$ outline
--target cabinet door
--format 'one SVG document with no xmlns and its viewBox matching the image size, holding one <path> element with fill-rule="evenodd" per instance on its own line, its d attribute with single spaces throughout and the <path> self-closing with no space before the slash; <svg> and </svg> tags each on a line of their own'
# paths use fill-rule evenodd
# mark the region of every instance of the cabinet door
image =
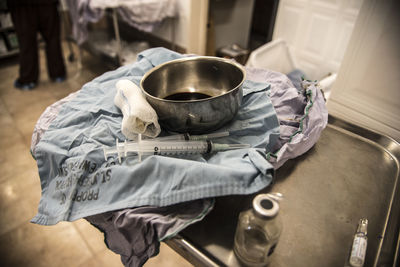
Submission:
<svg viewBox="0 0 400 267">
<path fill-rule="evenodd" d="M 336 73 L 339 68 L 349 40 L 360 8 L 363 0 L 281 0 L 279 4 L 277 17 L 274 30 L 273 39 L 284 39 L 288 44 L 292 53 L 296 59 L 300 69 L 305 72 L 308 78 L 319 80 L 331 73 Z"/>
</svg>

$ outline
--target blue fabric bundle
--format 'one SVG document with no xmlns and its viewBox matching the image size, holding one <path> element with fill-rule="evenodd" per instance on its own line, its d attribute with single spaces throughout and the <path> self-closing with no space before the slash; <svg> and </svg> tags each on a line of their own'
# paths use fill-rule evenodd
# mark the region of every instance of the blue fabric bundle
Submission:
<svg viewBox="0 0 400 267">
<path fill-rule="evenodd" d="M 217 143 L 235 143 L 250 144 L 251 148 L 227 151 L 209 155 L 193 155 L 185 157 L 167 157 L 155 155 L 146 157 L 140 162 L 134 157 L 125 158 L 120 165 L 115 157 L 104 161 L 103 146 L 115 146 L 115 139 L 123 140 L 124 136 L 121 132 L 122 112 L 112 103 L 116 92 L 115 84 L 120 79 L 127 79 L 137 84 L 148 70 L 164 62 L 184 56 L 160 47 L 143 51 L 135 63 L 104 74 L 83 86 L 73 99 L 63 105 L 58 115 L 41 138 L 34 151 L 34 156 L 37 161 L 41 181 L 42 193 L 38 213 L 31 222 L 46 225 L 51 225 L 63 220 L 71 221 L 88 216 L 115 210 L 148 205 L 155 206 L 166 206 L 192 200 L 234 194 L 250 194 L 256 192 L 269 185 L 272 180 L 273 167 L 267 160 L 266 155 L 279 137 L 279 123 L 273 106 L 266 92 L 269 88 L 269 84 L 253 82 L 246 80 L 243 87 L 244 93 L 243 103 L 235 119 L 217 131 L 230 131 L 230 136 L 217 139 Z"/>
</svg>

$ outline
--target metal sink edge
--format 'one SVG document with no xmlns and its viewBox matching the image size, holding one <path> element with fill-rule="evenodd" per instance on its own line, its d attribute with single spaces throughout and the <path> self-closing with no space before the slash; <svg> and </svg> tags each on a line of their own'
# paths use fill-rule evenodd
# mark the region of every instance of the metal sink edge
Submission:
<svg viewBox="0 0 400 267">
<path fill-rule="evenodd" d="M 351 135 L 354 135 L 373 145 L 378 146 L 389 154 L 393 159 L 397 166 L 397 171 L 395 185 L 393 189 L 387 214 L 386 221 L 379 248 L 376 254 L 373 266 L 400 266 L 399 248 L 400 246 L 400 190 L 399 186 L 400 154 L 400 144 L 392 138 L 369 129 L 353 124 L 341 119 L 329 115 L 328 126 Z M 170 247 L 196 266 L 221 266 L 225 265 L 200 247 L 196 247 L 190 240 L 190 237 L 186 237 L 183 232 L 171 239 L 165 241 Z"/>
</svg>

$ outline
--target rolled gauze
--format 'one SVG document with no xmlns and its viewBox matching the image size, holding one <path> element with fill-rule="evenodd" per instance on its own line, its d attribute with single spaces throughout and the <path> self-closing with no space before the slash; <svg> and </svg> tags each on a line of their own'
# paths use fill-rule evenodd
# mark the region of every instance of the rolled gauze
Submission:
<svg viewBox="0 0 400 267">
<path fill-rule="evenodd" d="M 158 136 L 161 130 L 160 126 L 158 122 L 158 117 L 155 111 L 146 100 L 138 86 L 129 80 L 124 79 L 118 81 L 116 84 L 117 92 L 114 99 L 114 104 L 122 110 L 123 118 L 121 128 L 121 130 L 127 139 L 134 140 L 139 133 L 146 136 L 153 137 Z"/>
</svg>

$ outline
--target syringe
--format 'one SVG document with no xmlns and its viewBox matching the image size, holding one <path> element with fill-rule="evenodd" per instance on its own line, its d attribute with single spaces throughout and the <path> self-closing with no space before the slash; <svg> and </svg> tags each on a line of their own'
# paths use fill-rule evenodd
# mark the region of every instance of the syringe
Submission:
<svg viewBox="0 0 400 267">
<path fill-rule="evenodd" d="M 194 141 L 175 140 L 173 141 L 156 141 L 149 139 L 142 140 L 140 134 L 137 142 L 126 141 L 123 143 L 119 143 L 117 138 L 115 147 L 103 147 L 105 161 L 110 154 L 117 154 L 119 162 L 121 163 L 121 157 L 125 157 L 130 153 L 137 154 L 140 162 L 143 155 L 181 155 L 200 154 L 204 154 L 235 149 L 248 148 L 250 144 L 218 144 L 208 140 Z"/>
</svg>

